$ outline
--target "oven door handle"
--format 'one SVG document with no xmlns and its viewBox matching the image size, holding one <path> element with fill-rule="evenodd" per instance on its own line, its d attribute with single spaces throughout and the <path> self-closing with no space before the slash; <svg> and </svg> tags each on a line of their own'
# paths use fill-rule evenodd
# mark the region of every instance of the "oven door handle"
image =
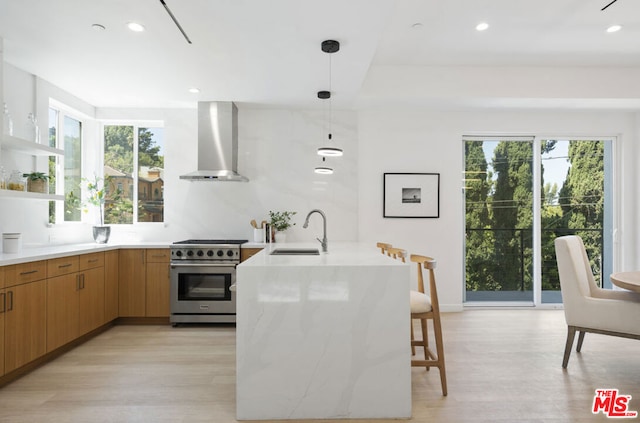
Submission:
<svg viewBox="0 0 640 423">
<path fill-rule="evenodd" d="M 226 263 L 225 264 L 219 263 L 172 263 L 170 264 L 171 268 L 188 267 L 218 267 L 216 268 L 222 267 L 235 268 L 236 264 Z"/>
</svg>

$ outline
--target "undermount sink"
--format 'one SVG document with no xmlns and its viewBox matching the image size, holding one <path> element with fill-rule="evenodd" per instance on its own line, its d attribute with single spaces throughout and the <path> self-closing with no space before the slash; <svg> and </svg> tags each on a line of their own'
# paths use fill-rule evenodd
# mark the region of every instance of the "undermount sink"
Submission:
<svg viewBox="0 0 640 423">
<path fill-rule="evenodd" d="M 319 250 L 311 248 L 276 248 L 269 254 L 274 255 L 319 255 Z"/>
</svg>

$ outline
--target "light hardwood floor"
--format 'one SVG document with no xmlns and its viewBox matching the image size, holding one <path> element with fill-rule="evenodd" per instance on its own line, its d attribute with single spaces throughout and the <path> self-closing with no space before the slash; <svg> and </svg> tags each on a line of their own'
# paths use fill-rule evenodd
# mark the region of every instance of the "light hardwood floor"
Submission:
<svg viewBox="0 0 640 423">
<path fill-rule="evenodd" d="M 449 393 L 446 398 L 441 395 L 438 370 L 412 369 L 413 401 L 413 422 L 578 422 L 607 421 L 606 416 L 591 414 L 594 390 L 598 388 L 618 388 L 622 394 L 633 395 L 629 408 L 640 412 L 640 341 L 587 334 L 581 355 L 573 352 L 567 370 L 562 371 L 561 364 L 566 333 L 563 312 L 555 310 L 475 310 L 443 314 L 443 323 Z M 0 390 L 0 422 L 212 422 L 235 422 L 235 329 L 230 327 L 117 326 L 102 334 Z"/>
</svg>

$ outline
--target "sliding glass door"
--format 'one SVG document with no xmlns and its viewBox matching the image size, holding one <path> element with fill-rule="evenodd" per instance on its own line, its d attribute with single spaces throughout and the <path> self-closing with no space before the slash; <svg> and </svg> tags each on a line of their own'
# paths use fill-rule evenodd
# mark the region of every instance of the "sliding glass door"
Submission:
<svg viewBox="0 0 640 423">
<path fill-rule="evenodd" d="M 599 286 L 611 288 L 609 277 L 602 276 L 612 274 L 612 229 L 613 225 L 612 212 L 612 140 L 582 140 L 556 139 L 541 141 L 552 148 L 542 152 L 541 159 L 543 174 L 543 194 L 541 212 L 541 303 L 557 303 L 562 302 L 553 241 L 558 236 L 574 234 L 581 237 L 585 245 L 595 279 Z"/>
<path fill-rule="evenodd" d="M 533 137 L 464 137 L 465 153 L 465 168 L 463 182 L 465 201 L 465 301 L 469 303 L 554 303 L 561 302 L 553 242 L 555 237 L 567 234 L 578 234 L 584 238 L 595 275 L 609 274 L 611 269 L 611 140 L 540 139 Z"/>
</svg>

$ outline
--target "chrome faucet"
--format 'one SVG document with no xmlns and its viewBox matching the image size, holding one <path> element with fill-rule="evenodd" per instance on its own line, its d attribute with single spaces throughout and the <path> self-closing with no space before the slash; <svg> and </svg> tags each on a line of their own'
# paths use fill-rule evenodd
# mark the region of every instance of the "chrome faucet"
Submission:
<svg viewBox="0 0 640 423">
<path fill-rule="evenodd" d="M 323 239 L 316 238 L 321 244 L 322 248 L 322 252 L 326 253 L 328 251 L 327 228 L 326 216 L 322 210 L 318 209 L 312 209 L 308 214 L 303 225 L 303 228 L 307 228 L 309 223 L 310 216 L 314 213 L 318 213 L 322 216 L 323 220 Z"/>
</svg>

